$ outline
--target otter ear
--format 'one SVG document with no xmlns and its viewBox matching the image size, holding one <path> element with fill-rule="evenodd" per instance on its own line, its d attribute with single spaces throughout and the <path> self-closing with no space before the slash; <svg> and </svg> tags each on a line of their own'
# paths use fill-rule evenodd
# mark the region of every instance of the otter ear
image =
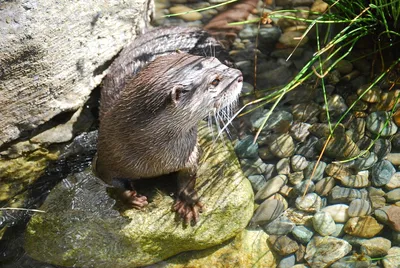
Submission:
<svg viewBox="0 0 400 268">
<path fill-rule="evenodd" d="M 178 84 L 179 85 L 174 85 L 172 89 L 170 95 L 171 93 L 171 99 L 174 104 L 177 105 L 180 100 L 182 95 L 182 90 L 183 92 L 184 88 L 183 86 Z"/>
</svg>

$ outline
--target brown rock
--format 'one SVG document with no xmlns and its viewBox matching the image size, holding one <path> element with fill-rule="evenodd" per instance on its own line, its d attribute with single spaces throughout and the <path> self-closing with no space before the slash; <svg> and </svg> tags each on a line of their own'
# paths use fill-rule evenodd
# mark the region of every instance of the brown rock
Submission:
<svg viewBox="0 0 400 268">
<path fill-rule="evenodd" d="M 272 247 L 279 255 L 284 256 L 288 255 L 295 252 L 299 249 L 297 242 L 286 236 L 280 236 L 272 235 L 268 238 L 268 242 L 272 245 Z"/>
<path fill-rule="evenodd" d="M 326 166 L 325 172 L 330 176 L 336 179 L 342 180 L 343 179 L 354 174 L 354 171 L 353 171 L 348 167 L 340 163 L 339 163 L 334 162 Z"/>
<path fill-rule="evenodd" d="M 398 232 L 400 231 L 400 207 L 391 205 L 389 208 L 386 212 L 388 217 L 388 223 L 392 229 Z"/>
<path fill-rule="evenodd" d="M 376 219 L 370 216 L 364 216 L 360 217 L 355 217 L 348 220 L 344 227 L 344 231 L 348 234 L 359 237 L 368 238 L 374 237 L 377 234 L 383 229 L 383 225 L 379 224 L 376 220 Z"/>
</svg>

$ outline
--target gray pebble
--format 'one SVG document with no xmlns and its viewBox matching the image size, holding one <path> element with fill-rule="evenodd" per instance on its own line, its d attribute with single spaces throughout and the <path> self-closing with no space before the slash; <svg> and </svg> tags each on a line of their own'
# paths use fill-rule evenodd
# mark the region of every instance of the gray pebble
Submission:
<svg viewBox="0 0 400 268">
<path fill-rule="evenodd" d="M 357 158 L 354 163 L 354 167 L 358 170 L 366 170 L 371 168 L 378 160 L 378 158 L 376 154 L 372 152 L 370 152 L 369 155 Z"/>
<path fill-rule="evenodd" d="M 302 195 L 305 193 L 311 193 L 315 191 L 315 185 L 313 181 L 307 180 L 305 180 L 297 184 L 293 187 L 296 192 L 297 195 Z"/>
<path fill-rule="evenodd" d="M 303 181 L 304 177 L 303 172 L 301 171 L 297 172 L 295 172 L 288 174 L 288 178 L 289 182 L 293 185 L 296 185 Z"/>
<path fill-rule="evenodd" d="M 398 188 L 400 188 L 400 172 L 395 172 L 397 173 L 394 173 L 390 180 L 388 184 L 385 185 L 386 189 L 391 190 Z"/>
<path fill-rule="evenodd" d="M 286 216 L 280 216 L 271 222 L 267 224 L 262 226 L 263 229 L 267 234 L 272 235 L 286 235 L 292 231 L 295 228 L 296 224 L 295 224 L 289 220 Z"/>
<path fill-rule="evenodd" d="M 400 188 L 396 189 L 390 191 L 386 193 L 386 198 L 387 202 L 392 203 L 399 201 L 400 201 Z"/>
<path fill-rule="evenodd" d="M 383 137 L 387 137 L 396 134 L 398 128 L 393 121 L 392 121 L 388 112 L 380 111 L 375 111 L 377 112 L 373 112 L 367 117 L 366 122 L 366 128 L 371 132 L 376 135 L 380 134 Z M 388 118 L 389 121 L 385 128 L 384 127 L 385 122 Z M 381 129 L 383 131 L 380 133 Z"/>
<path fill-rule="evenodd" d="M 313 193 L 308 193 L 310 194 L 306 194 L 304 197 L 302 196 L 297 197 L 295 201 L 296 208 L 308 212 L 315 212 L 320 210 L 322 205 L 322 201 L 320 197 L 317 194 Z"/>
<path fill-rule="evenodd" d="M 276 168 L 278 174 L 287 175 L 290 173 L 290 162 L 289 158 L 283 158 L 277 163 Z"/>
<path fill-rule="evenodd" d="M 266 181 L 265 177 L 262 175 L 251 175 L 247 177 L 249 180 L 252 186 L 254 192 L 256 193 L 265 185 Z"/>
<path fill-rule="evenodd" d="M 292 267 L 294 266 L 296 261 L 295 256 L 294 254 L 290 254 L 290 255 L 283 257 L 280 261 L 278 266 L 276 267 L 281 268 L 287 268 Z"/>
<path fill-rule="evenodd" d="M 287 183 L 287 177 L 284 175 L 278 175 L 267 181 L 263 188 L 259 190 L 255 197 L 255 201 L 257 202 L 261 202 L 279 191 L 282 187 L 284 185 Z"/>
<path fill-rule="evenodd" d="M 340 113 L 344 113 L 347 109 L 348 108 L 346 103 L 344 99 L 339 95 L 335 95 L 337 94 L 328 97 L 328 110 L 331 111 L 336 111 Z M 323 109 L 325 109 L 325 105 L 324 104 Z"/>
<path fill-rule="evenodd" d="M 335 223 L 336 228 L 335 232 L 331 234 L 331 236 L 336 237 L 342 237 L 344 234 L 344 224 L 342 223 Z"/>
<path fill-rule="evenodd" d="M 264 174 L 266 171 L 268 166 L 259 158 L 255 158 L 257 159 L 241 159 L 240 162 L 241 166 L 245 176 L 257 175 Z"/>
<path fill-rule="evenodd" d="M 327 196 L 333 188 L 335 186 L 335 182 L 334 178 L 330 177 L 326 177 L 316 183 L 315 186 L 315 192 L 321 196 Z"/>
<path fill-rule="evenodd" d="M 273 235 L 269 236 L 268 241 L 271 245 L 273 250 L 279 254 L 281 256 L 286 256 L 295 252 L 299 249 L 298 243 L 287 236 L 278 236 Z"/>
<path fill-rule="evenodd" d="M 369 215 L 371 212 L 371 205 L 369 201 L 360 199 L 355 199 L 349 203 L 348 213 L 350 217 L 355 217 Z"/>
<path fill-rule="evenodd" d="M 337 186 L 335 186 L 331 191 L 330 195 L 329 196 L 329 201 L 334 204 L 341 203 L 350 203 L 352 200 L 357 199 L 366 199 L 368 195 L 368 192 L 364 189 L 359 190 Z"/>
<path fill-rule="evenodd" d="M 368 170 L 364 170 L 359 172 L 358 173 L 358 174 L 344 177 L 341 181 L 342 185 L 347 187 L 354 188 L 364 188 L 370 185 L 369 177 L 369 173 Z"/>
<path fill-rule="evenodd" d="M 303 145 L 299 146 L 296 151 L 296 154 L 301 155 L 309 159 L 315 159 L 316 156 L 317 158 L 318 152 L 316 148 L 315 149 L 315 145 L 318 141 L 318 138 L 314 136 L 312 136 L 308 138 Z"/>
<path fill-rule="evenodd" d="M 251 221 L 251 225 L 263 225 L 268 223 L 272 221 L 278 217 L 282 214 L 284 210 L 284 206 L 282 202 L 280 200 L 272 199 L 268 199 L 270 200 L 265 200 L 256 210 Z"/>
<path fill-rule="evenodd" d="M 258 32 L 260 40 L 260 42 L 265 43 L 274 43 L 279 39 L 281 35 L 281 29 L 280 31 L 279 27 L 265 27 L 261 28 L 260 28 L 259 32 Z"/>
<path fill-rule="evenodd" d="M 313 235 L 313 231 L 304 226 L 300 225 L 293 228 L 292 233 L 295 239 L 301 243 L 303 244 L 307 244 L 311 239 Z"/>
<path fill-rule="evenodd" d="M 250 135 L 247 135 L 246 137 L 236 143 L 235 147 L 235 151 L 238 157 L 241 159 L 245 158 L 250 159 L 258 158 L 258 145 L 257 143 L 253 143 L 254 141 L 254 136 Z"/>
<path fill-rule="evenodd" d="M 314 216 L 312 220 L 315 231 L 319 233 L 322 236 L 328 236 L 335 232 L 336 231 L 336 227 L 335 223 L 333 219 L 329 213 L 322 211 L 318 211 Z"/>
<path fill-rule="evenodd" d="M 270 151 L 277 157 L 279 158 L 283 158 L 292 156 L 294 152 L 295 146 L 293 140 L 291 136 L 287 134 L 283 134 L 279 136 L 278 136 L 274 139 L 271 142 L 269 146 Z"/>
<path fill-rule="evenodd" d="M 319 115 L 322 110 L 320 106 L 313 102 L 309 102 L 311 103 L 302 103 L 296 104 L 292 107 L 292 111 L 293 117 L 295 121 L 306 122 L 308 122 Z"/>
<path fill-rule="evenodd" d="M 307 167 L 309 163 L 305 157 L 301 155 L 293 155 L 291 158 L 291 166 L 293 170 L 293 171 L 297 172 L 298 171 L 302 171 Z"/>
<path fill-rule="evenodd" d="M 313 171 L 315 166 L 317 163 L 317 161 L 313 161 L 309 163 L 309 164 L 304 170 L 304 176 L 306 180 L 311 179 L 314 181 L 315 182 L 317 182 L 323 178 L 323 176 L 325 169 L 327 165 L 325 162 L 321 161 L 319 162 L 317 167 L 315 170 L 314 174 L 312 174 Z M 313 175 L 312 178 L 311 177 L 311 175 Z"/>
<path fill-rule="evenodd" d="M 386 160 L 382 160 L 372 167 L 371 180 L 373 185 L 376 186 L 383 186 L 387 184 L 390 180 L 393 175 L 396 171 L 392 164 L 388 161 Z"/>
<path fill-rule="evenodd" d="M 345 240 L 332 237 L 322 237 L 316 236 L 308 243 L 306 251 L 305 259 L 311 267 L 328 267 L 336 261 L 347 255 L 352 249 L 351 245 Z"/>
<path fill-rule="evenodd" d="M 390 140 L 386 139 L 377 139 L 374 144 L 373 148 L 373 152 L 377 155 L 378 159 L 382 159 L 391 152 L 391 144 Z"/>
<path fill-rule="evenodd" d="M 362 241 L 360 249 L 361 251 L 362 252 L 371 257 L 379 257 L 386 256 L 388 252 L 391 247 L 391 241 L 385 238 L 381 237 L 376 237 Z"/>
</svg>

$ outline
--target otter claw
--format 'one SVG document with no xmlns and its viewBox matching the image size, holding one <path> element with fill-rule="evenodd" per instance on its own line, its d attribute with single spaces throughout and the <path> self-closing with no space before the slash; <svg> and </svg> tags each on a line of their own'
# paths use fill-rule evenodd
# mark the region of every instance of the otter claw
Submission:
<svg viewBox="0 0 400 268">
<path fill-rule="evenodd" d="M 136 191 L 134 190 L 126 190 L 122 192 L 122 197 L 127 204 L 132 207 L 139 210 L 144 208 L 147 204 L 148 205 L 147 197 L 145 196 L 138 195 Z"/>
<path fill-rule="evenodd" d="M 192 222 L 195 224 L 198 222 L 199 218 L 199 213 L 201 213 L 202 212 L 203 204 L 199 202 L 197 202 L 194 204 L 188 204 L 185 202 L 181 200 L 177 200 L 173 207 L 173 210 L 177 212 L 184 221 L 186 225 Z"/>
</svg>

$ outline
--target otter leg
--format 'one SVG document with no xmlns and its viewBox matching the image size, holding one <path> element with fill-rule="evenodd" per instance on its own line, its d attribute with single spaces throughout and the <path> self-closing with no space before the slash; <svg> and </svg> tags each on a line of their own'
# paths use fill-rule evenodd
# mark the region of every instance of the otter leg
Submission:
<svg viewBox="0 0 400 268">
<path fill-rule="evenodd" d="M 126 180 L 119 180 L 119 182 L 116 180 L 113 181 L 114 186 L 116 186 L 118 190 L 118 193 L 123 202 L 127 205 L 131 207 L 139 210 L 143 208 L 147 205 L 148 205 L 147 197 L 145 196 L 139 195 L 135 189 L 134 190 L 134 185 L 133 180 L 128 179 Z"/>
<path fill-rule="evenodd" d="M 178 196 L 173 208 L 184 220 L 186 224 L 188 224 L 193 221 L 195 223 L 199 220 L 199 213 L 202 212 L 203 204 L 200 203 L 197 193 L 194 188 L 196 180 L 196 172 L 194 168 L 186 168 L 178 172 L 178 177 L 177 181 L 178 187 Z"/>
</svg>

